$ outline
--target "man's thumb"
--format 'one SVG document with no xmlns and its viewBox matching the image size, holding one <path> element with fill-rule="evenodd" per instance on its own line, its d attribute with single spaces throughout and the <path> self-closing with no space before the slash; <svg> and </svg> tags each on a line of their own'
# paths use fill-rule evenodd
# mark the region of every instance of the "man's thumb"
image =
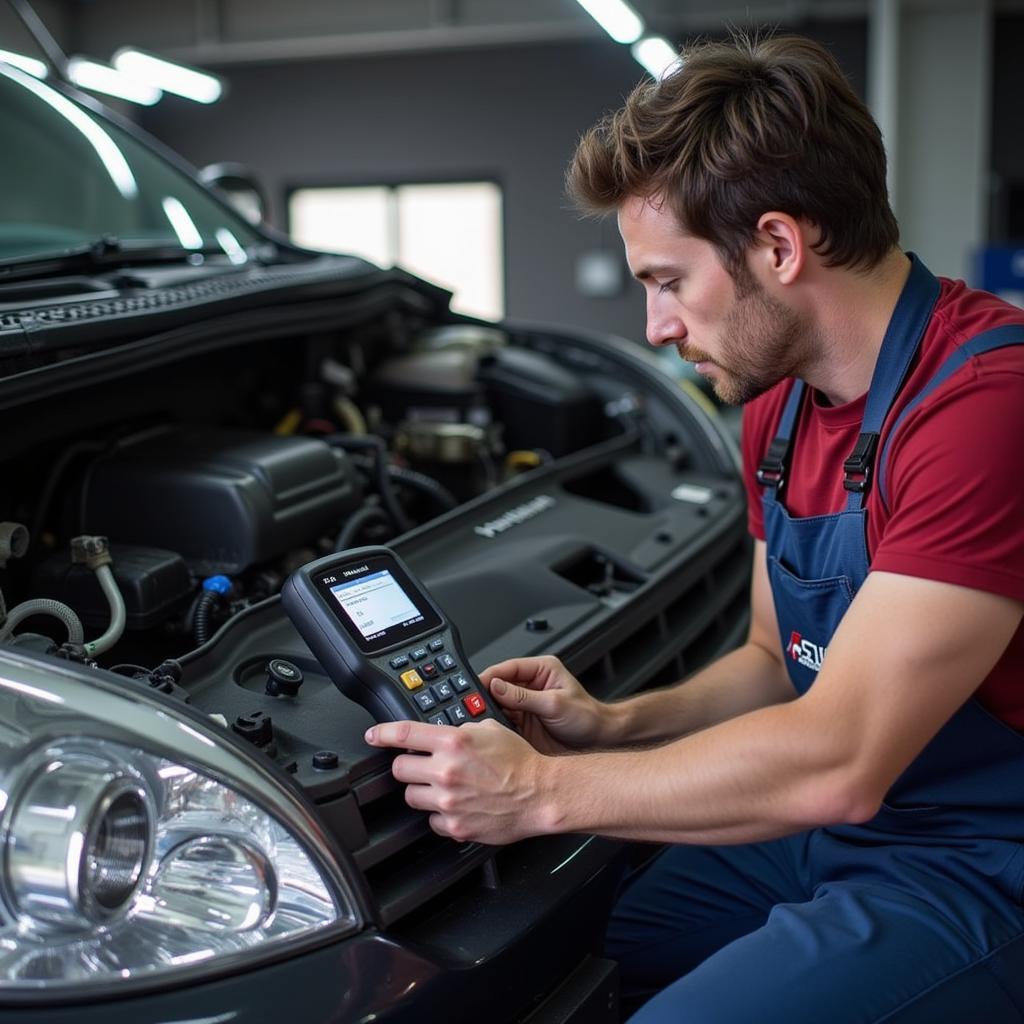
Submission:
<svg viewBox="0 0 1024 1024">
<path fill-rule="evenodd" d="M 490 692 L 503 706 L 510 708 L 521 708 L 529 705 L 530 691 L 499 678 L 493 678 L 490 683 Z"/>
</svg>

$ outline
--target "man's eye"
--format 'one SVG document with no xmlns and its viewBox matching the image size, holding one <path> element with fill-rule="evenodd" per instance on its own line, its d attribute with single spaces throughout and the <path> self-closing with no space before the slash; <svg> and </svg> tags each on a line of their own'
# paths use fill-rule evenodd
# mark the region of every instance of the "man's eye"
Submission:
<svg viewBox="0 0 1024 1024">
<path fill-rule="evenodd" d="M 678 282 L 678 278 L 658 285 L 658 289 L 659 293 L 666 293 L 674 290 Z"/>
</svg>

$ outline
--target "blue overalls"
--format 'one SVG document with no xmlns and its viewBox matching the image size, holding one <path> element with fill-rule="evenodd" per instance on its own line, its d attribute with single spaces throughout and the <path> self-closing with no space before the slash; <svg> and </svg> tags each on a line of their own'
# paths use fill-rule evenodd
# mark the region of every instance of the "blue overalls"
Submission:
<svg viewBox="0 0 1024 1024">
<path fill-rule="evenodd" d="M 626 886 L 608 926 L 607 953 L 621 963 L 625 1007 L 662 990 L 631 1019 L 641 1024 L 898 1024 L 1022 1024 L 1024 1008 L 1024 738 L 971 700 L 958 711 L 893 785 L 879 814 L 864 824 L 819 828 L 782 839 L 743 846 L 670 848 Z M 839 514 L 791 518 L 780 498 L 805 385 L 795 382 L 761 472 L 769 572 L 786 664 L 797 692 L 803 694 L 815 680 L 820 657 L 869 570 L 864 500 L 872 479 L 880 428 L 904 382 L 940 291 L 936 280 L 916 258 L 887 331 L 872 380 L 857 448 L 843 466 L 849 502 Z M 1024 341 L 1024 327 L 1003 327 L 979 336 L 955 352 L 911 404 L 915 405 L 973 355 Z M 886 449 L 877 462 L 884 471 Z"/>
</svg>

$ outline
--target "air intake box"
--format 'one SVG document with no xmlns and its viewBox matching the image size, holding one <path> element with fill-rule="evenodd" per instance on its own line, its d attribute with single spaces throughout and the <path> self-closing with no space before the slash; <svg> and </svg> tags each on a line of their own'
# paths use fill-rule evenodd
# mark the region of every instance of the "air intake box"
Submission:
<svg viewBox="0 0 1024 1024">
<path fill-rule="evenodd" d="M 579 377 L 542 353 L 510 348 L 498 350 L 481 357 L 476 378 L 484 387 L 495 419 L 504 425 L 504 442 L 507 449 L 541 448 L 558 457 L 574 452 L 602 438 L 602 406 L 599 398 Z"/>
<path fill-rule="evenodd" d="M 108 536 L 112 542 L 157 547 L 180 553 L 192 571 L 199 575 L 222 573 L 232 575 L 311 543 L 323 533 L 336 530 L 361 499 L 357 478 L 346 455 L 320 440 L 197 427 L 170 431 L 129 443 L 96 460 L 85 475 L 81 497 L 82 531 Z"/>
<path fill-rule="evenodd" d="M 131 631 L 151 629 L 184 606 L 191 594 L 193 585 L 189 572 L 182 558 L 174 552 L 126 545 L 111 545 L 112 571 L 125 604 L 126 628 Z M 32 581 L 32 596 L 59 600 L 73 608 L 85 626 L 104 629 L 110 622 L 110 607 L 95 573 L 84 565 L 72 564 L 69 548 L 53 555 L 35 569 Z"/>
</svg>

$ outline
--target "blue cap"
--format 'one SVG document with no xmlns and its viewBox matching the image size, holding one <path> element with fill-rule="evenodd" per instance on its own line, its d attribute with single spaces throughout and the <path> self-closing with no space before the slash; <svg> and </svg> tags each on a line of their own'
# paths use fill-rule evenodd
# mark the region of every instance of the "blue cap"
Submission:
<svg viewBox="0 0 1024 1024">
<path fill-rule="evenodd" d="M 232 582 L 226 575 L 215 575 L 205 579 L 202 584 L 202 589 L 206 591 L 211 591 L 223 595 L 228 593 L 232 588 Z"/>
</svg>

